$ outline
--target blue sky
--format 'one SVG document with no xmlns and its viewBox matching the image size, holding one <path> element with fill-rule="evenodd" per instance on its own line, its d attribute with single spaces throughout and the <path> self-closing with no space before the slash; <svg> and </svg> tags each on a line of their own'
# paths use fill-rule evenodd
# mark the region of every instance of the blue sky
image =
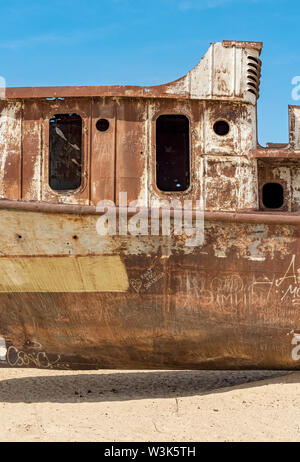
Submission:
<svg viewBox="0 0 300 462">
<path fill-rule="evenodd" d="M 261 91 L 258 109 L 259 142 L 264 145 L 266 141 L 283 142 L 288 141 L 288 104 L 300 104 L 292 100 L 292 77 L 300 75 L 300 2 L 296 0 L 109 0 L 53 0 L 49 1 L 23 0 L 12 0 L 1 4 L 0 55 L 0 73 L 6 80 L 8 86 L 89 85 L 122 84 L 147 85 L 164 83 L 185 75 L 203 56 L 211 42 L 225 39 L 263 41 L 264 47 L 261 57 L 263 61 Z"/>
</svg>

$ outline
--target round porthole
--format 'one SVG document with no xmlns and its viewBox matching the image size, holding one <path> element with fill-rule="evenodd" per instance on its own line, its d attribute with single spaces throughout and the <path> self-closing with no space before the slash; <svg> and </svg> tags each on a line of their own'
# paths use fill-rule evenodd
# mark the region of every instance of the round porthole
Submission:
<svg viewBox="0 0 300 462">
<path fill-rule="evenodd" d="M 102 132 L 107 131 L 109 127 L 109 121 L 106 119 L 99 119 L 96 124 L 96 126 L 97 130 L 98 130 Z"/>
<path fill-rule="evenodd" d="M 219 120 L 214 124 L 213 128 L 215 133 L 220 136 L 224 136 L 228 134 L 230 129 L 229 124 L 227 121 L 223 120 Z"/>
</svg>

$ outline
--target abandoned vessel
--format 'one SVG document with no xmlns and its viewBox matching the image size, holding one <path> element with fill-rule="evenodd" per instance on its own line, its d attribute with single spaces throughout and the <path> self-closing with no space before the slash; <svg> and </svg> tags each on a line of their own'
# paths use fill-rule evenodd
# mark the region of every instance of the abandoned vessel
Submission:
<svg viewBox="0 0 300 462">
<path fill-rule="evenodd" d="M 257 100 L 259 93 L 262 42 L 224 41 L 212 44 L 198 65 L 181 79 L 168 84 L 151 87 L 108 86 L 99 87 L 8 88 L 0 103 L 0 366 L 84 369 L 94 368 L 169 369 L 300 369 L 300 258 L 297 250 L 300 244 L 300 106 L 289 106 L 289 143 L 260 146 L 257 141 Z M 159 209 L 163 200 L 175 200 L 179 208 L 185 202 L 203 204 L 203 238 L 194 245 L 187 245 L 188 233 L 176 233 L 174 227 L 176 209 L 172 209 L 170 234 L 149 233 L 122 233 L 119 228 L 131 220 L 134 200 L 142 210 Z M 115 233 L 99 234 L 99 219 L 105 215 L 102 201 L 115 206 L 117 221 Z M 191 214 L 194 221 L 198 210 L 196 205 Z"/>
</svg>

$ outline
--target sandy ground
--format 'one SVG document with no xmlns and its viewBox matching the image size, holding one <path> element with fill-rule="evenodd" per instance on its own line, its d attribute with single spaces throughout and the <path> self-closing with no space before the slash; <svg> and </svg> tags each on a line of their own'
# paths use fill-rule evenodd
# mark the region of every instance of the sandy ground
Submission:
<svg viewBox="0 0 300 462">
<path fill-rule="evenodd" d="M 274 372 L 255 372 L 161 371 L 157 372 L 115 371 L 70 372 L 27 369 L 0 369 L 0 441 L 179 441 L 300 441 L 300 373 L 284 375 Z"/>
</svg>

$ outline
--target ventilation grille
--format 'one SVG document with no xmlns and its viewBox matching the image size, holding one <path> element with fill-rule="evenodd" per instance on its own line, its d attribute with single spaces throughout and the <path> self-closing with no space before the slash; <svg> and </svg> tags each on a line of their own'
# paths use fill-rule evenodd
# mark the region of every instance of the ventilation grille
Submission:
<svg viewBox="0 0 300 462">
<path fill-rule="evenodd" d="M 257 58 L 248 55 L 247 60 L 247 91 L 253 94 L 258 98 L 259 98 L 259 90 L 261 71 L 261 60 Z"/>
</svg>

